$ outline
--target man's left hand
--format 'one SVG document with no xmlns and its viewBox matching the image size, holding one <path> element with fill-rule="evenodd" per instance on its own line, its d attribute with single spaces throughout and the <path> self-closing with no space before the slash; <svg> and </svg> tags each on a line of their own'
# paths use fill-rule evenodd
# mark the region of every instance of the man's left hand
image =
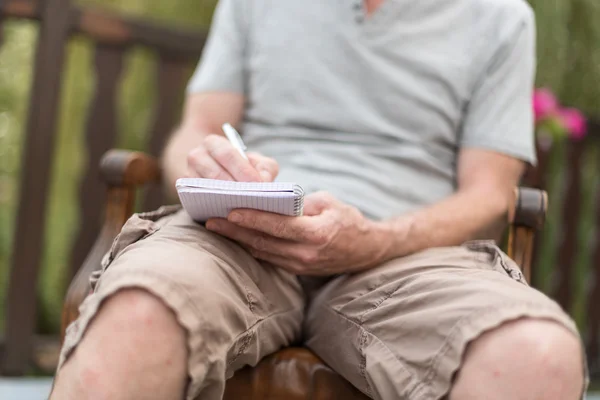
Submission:
<svg viewBox="0 0 600 400">
<path fill-rule="evenodd" d="M 233 211 L 226 219 L 211 219 L 205 224 L 208 229 L 238 242 L 256 258 L 299 275 L 331 275 L 359 271 L 373 267 L 385 260 L 389 239 L 382 225 L 366 218 L 355 208 L 339 201 L 327 193 L 321 192 L 310 195 L 305 198 L 304 216 L 292 217 L 255 210 L 243 209 Z"/>
</svg>

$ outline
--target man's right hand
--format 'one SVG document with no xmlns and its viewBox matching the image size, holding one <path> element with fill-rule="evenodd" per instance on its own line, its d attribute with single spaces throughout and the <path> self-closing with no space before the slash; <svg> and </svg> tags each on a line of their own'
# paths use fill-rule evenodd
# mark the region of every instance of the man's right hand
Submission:
<svg viewBox="0 0 600 400">
<path fill-rule="evenodd" d="M 277 161 L 271 158 L 255 153 L 247 153 L 248 161 L 243 157 L 224 136 L 212 134 L 205 137 L 201 145 L 195 148 L 188 154 L 187 161 L 187 176 L 211 179 L 227 180 L 245 182 L 270 182 L 274 180 L 278 174 L 279 168 Z"/>
</svg>

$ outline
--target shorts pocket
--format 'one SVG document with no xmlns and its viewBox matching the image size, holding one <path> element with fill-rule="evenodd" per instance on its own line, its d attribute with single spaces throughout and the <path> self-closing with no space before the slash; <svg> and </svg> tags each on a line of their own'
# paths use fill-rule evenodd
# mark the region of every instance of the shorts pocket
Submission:
<svg viewBox="0 0 600 400">
<path fill-rule="evenodd" d="M 519 266 L 498 247 L 494 241 L 485 241 L 480 240 L 476 241 L 470 241 L 462 245 L 465 247 L 480 254 L 481 256 L 480 260 L 497 271 L 506 274 L 514 280 L 524 284 L 528 285 Z"/>
<path fill-rule="evenodd" d="M 148 237 L 157 232 L 164 224 L 163 218 L 174 214 L 182 208 L 176 204 L 175 206 L 165 206 L 150 212 L 133 214 L 124 225 L 121 231 L 114 239 L 110 249 L 104 256 L 101 262 L 101 268 L 90 275 L 90 285 L 92 290 L 95 290 L 98 281 L 100 277 L 117 257 L 130 245 Z"/>
</svg>

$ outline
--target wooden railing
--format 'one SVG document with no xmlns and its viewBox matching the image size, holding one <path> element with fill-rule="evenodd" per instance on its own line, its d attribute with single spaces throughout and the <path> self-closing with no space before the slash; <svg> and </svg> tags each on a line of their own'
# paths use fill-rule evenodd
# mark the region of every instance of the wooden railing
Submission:
<svg viewBox="0 0 600 400">
<path fill-rule="evenodd" d="M 73 36 L 83 36 L 95 43 L 95 64 L 96 86 L 86 127 L 86 144 L 87 166 L 80 189 L 79 204 L 82 223 L 73 247 L 68 278 L 70 280 L 84 260 L 98 233 L 106 190 L 98 183 L 98 164 L 103 153 L 114 146 L 117 135 L 117 96 L 124 58 L 129 49 L 141 46 L 156 53 L 158 62 L 156 81 L 158 92 L 158 98 L 148 151 L 157 156 L 168 135 L 177 122 L 184 85 L 198 59 L 206 39 L 207 31 L 191 32 L 163 26 L 143 20 L 121 16 L 94 9 L 78 7 L 69 0 L 0 0 L 0 21 L 11 19 L 30 19 L 39 21 L 39 32 L 22 161 L 21 186 L 19 197 L 7 302 L 6 326 L 0 369 L 4 374 L 22 374 L 30 365 L 35 338 L 36 305 L 35 296 L 40 267 L 53 151 L 56 140 L 58 108 L 63 75 L 66 45 Z M 145 206 L 151 208 L 161 203 L 160 190 L 154 189 L 146 193 Z"/>
</svg>

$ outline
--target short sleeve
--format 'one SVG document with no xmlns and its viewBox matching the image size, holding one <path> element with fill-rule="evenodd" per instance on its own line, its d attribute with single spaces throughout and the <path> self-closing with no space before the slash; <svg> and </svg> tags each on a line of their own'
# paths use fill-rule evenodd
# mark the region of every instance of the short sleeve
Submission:
<svg viewBox="0 0 600 400">
<path fill-rule="evenodd" d="M 187 93 L 193 93 L 215 91 L 221 91 L 243 93 L 245 85 L 245 61 L 247 25 L 243 17 L 244 12 L 237 3 L 241 1 L 231 0 L 219 0 L 214 13 L 207 41 L 204 47 L 200 61 L 187 87 Z"/>
<path fill-rule="evenodd" d="M 466 111 L 460 146 L 493 150 L 533 164 L 536 162 L 534 136 L 534 125 L 532 103 L 536 65 L 535 42 L 535 24 L 533 14 L 529 13 L 527 17 L 495 41 L 500 42 L 480 77 L 476 85 Z"/>
</svg>

